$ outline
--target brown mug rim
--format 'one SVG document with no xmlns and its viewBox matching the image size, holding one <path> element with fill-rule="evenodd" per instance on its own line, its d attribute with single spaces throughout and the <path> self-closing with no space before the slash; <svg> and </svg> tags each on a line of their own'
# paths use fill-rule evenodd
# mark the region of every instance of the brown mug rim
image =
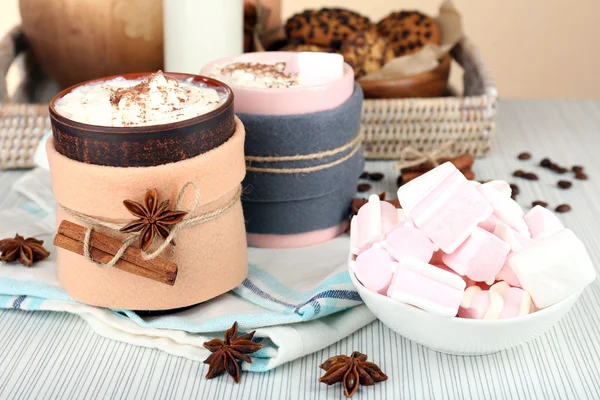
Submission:
<svg viewBox="0 0 600 400">
<path fill-rule="evenodd" d="M 152 125 L 120 127 L 94 125 L 75 121 L 64 116 L 57 112 L 55 108 L 55 102 L 78 87 L 88 84 L 111 80 L 120 77 L 129 80 L 140 79 L 151 75 L 154 72 L 134 72 L 103 77 L 85 81 L 69 87 L 61 91 L 52 98 L 49 104 L 49 113 L 51 118 L 64 125 L 90 132 L 112 134 L 142 134 L 182 128 L 200 123 L 214 118 L 225 112 L 233 105 L 234 95 L 233 90 L 226 84 L 218 80 L 202 75 L 189 74 L 185 73 L 164 72 L 165 75 L 180 80 L 192 78 L 194 83 L 200 81 L 206 84 L 210 88 L 218 88 L 223 89 L 227 92 L 227 97 L 225 101 L 215 109 L 205 114 L 179 121 L 169 123 Z"/>
</svg>

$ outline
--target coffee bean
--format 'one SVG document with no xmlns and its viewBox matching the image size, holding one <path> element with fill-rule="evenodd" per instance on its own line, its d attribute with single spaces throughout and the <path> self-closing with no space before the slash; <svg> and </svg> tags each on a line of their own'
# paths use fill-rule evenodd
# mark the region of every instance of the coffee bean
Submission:
<svg viewBox="0 0 600 400">
<path fill-rule="evenodd" d="M 562 189 L 567 189 L 571 188 L 572 184 L 572 182 L 565 180 L 561 180 L 556 184 Z"/>
<path fill-rule="evenodd" d="M 403 183 L 402 177 L 400 174 L 397 179 L 397 187 L 400 187 Z"/>
<path fill-rule="evenodd" d="M 532 156 L 531 155 L 529 152 L 523 152 L 519 154 L 518 157 L 519 160 L 527 160 L 531 159 Z"/>
<path fill-rule="evenodd" d="M 548 167 L 552 164 L 551 160 L 547 158 L 541 159 L 540 166 L 548 168 L 546 167 Z"/>
<path fill-rule="evenodd" d="M 588 178 L 587 174 L 586 174 L 583 172 L 577 172 L 575 175 L 575 179 L 582 180 L 587 180 Z"/>
<path fill-rule="evenodd" d="M 517 195 L 513 194 L 511 194 L 511 199 L 514 201 L 518 200 L 517 199 Z"/>
<path fill-rule="evenodd" d="M 370 173 L 368 179 L 375 182 L 380 181 L 384 178 L 384 174 L 382 173 Z"/>
<path fill-rule="evenodd" d="M 564 174 L 568 172 L 568 169 L 563 167 L 557 166 L 558 167 L 554 169 L 555 172 L 559 174 Z"/>
<path fill-rule="evenodd" d="M 361 192 L 366 192 L 370 190 L 373 187 L 369 184 L 365 183 L 362 183 L 357 186 L 357 191 L 363 193 Z"/>
<path fill-rule="evenodd" d="M 517 170 L 513 172 L 513 176 L 518 177 L 523 177 L 525 173 L 521 170 Z"/>
<path fill-rule="evenodd" d="M 563 213 L 571 211 L 572 208 L 571 207 L 569 204 L 561 204 L 555 208 L 555 211 L 559 213 Z"/>
<path fill-rule="evenodd" d="M 548 205 L 548 203 L 543 201 L 537 200 L 532 202 L 532 207 L 539 206 L 546 208 Z"/>
<path fill-rule="evenodd" d="M 363 171 L 359 177 L 361 179 L 368 179 L 370 175 L 370 173 L 366 171 L 364 171 L 364 173 Z"/>
<path fill-rule="evenodd" d="M 538 180 L 538 176 L 534 173 L 528 172 L 523 175 L 522 178 L 529 180 Z"/>
<path fill-rule="evenodd" d="M 517 195 L 521 192 L 520 191 L 519 187 L 515 184 L 512 184 L 511 182 L 510 186 L 512 195 L 516 196 Z"/>
<path fill-rule="evenodd" d="M 581 166 L 575 165 L 577 166 L 573 166 L 571 170 L 572 170 L 572 172 L 576 173 L 580 173 L 584 171 L 584 168 Z"/>
</svg>

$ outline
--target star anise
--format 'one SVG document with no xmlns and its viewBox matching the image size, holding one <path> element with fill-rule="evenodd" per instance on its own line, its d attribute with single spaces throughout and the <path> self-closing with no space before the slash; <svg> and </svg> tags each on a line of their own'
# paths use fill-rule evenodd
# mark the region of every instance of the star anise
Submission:
<svg viewBox="0 0 600 400">
<path fill-rule="evenodd" d="M 237 331 L 237 322 L 235 322 L 232 327 L 225 332 L 224 341 L 216 338 L 202 345 L 212 353 L 203 363 L 209 364 L 209 370 L 206 376 L 207 380 L 223 374 L 226 370 L 233 379 L 235 383 L 239 383 L 240 373 L 240 366 L 237 360 L 252 363 L 252 359 L 246 355 L 262 349 L 262 345 L 252 341 L 255 331 L 238 336 Z"/>
<path fill-rule="evenodd" d="M 187 213 L 182 211 L 174 211 L 169 209 L 169 199 L 158 204 L 157 192 L 155 188 L 147 191 L 145 196 L 143 205 L 139 203 L 129 200 L 122 201 L 130 213 L 139 218 L 130 222 L 119 231 L 124 232 L 140 232 L 140 246 L 142 250 L 147 250 L 150 245 L 154 240 L 155 234 L 164 239 L 168 237 L 172 225 L 179 223 Z M 176 243 L 170 242 L 174 245 Z"/>
<path fill-rule="evenodd" d="M 29 268 L 33 263 L 47 258 L 50 254 L 43 246 L 43 241 L 33 238 L 26 238 L 17 234 L 14 238 L 9 238 L 0 240 L 0 260 L 6 263 L 19 260 L 18 261 Z"/>
<path fill-rule="evenodd" d="M 388 379 L 388 378 L 377 365 L 371 362 L 367 362 L 367 355 L 354 351 L 350 357 L 342 355 L 331 357 L 319 367 L 328 372 L 319 379 L 319 381 L 328 385 L 332 385 L 339 382 L 343 383 L 345 396 L 350 397 L 355 393 L 359 385 L 370 386 Z"/>
</svg>

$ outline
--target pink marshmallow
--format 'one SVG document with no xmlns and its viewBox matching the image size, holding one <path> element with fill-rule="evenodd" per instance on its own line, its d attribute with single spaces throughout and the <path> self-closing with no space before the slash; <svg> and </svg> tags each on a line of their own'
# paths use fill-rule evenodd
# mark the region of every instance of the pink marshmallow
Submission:
<svg viewBox="0 0 600 400">
<path fill-rule="evenodd" d="M 502 311 L 504 304 L 502 296 L 497 293 L 490 292 L 489 290 L 482 290 L 479 286 L 475 285 L 467 288 L 464 292 L 460 305 L 458 316 L 462 318 L 477 319 L 497 319 Z"/>
<path fill-rule="evenodd" d="M 473 286 L 469 287 L 465 290 L 458 314 L 458 317 L 474 319 L 487 319 L 485 320 L 512 318 L 527 315 L 532 311 L 532 303 L 529 294 L 525 291 L 519 288 L 510 287 L 506 282 L 498 282 L 490 287 L 489 290 L 483 290 L 477 286 Z"/>
<path fill-rule="evenodd" d="M 525 291 L 519 288 L 511 287 L 505 282 L 500 282 L 495 284 L 490 288 L 490 292 L 496 292 L 502 296 L 504 304 L 502 311 L 498 317 L 500 319 L 517 317 L 526 315 L 530 313 L 532 309 L 532 304 L 530 295 Z"/>
<path fill-rule="evenodd" d="M 487 188 L 491 188 L 497 191 L 503 195 L 503 196 L 508 197 L 510 198 L 512 194 L 512 190 L 510 186 L 506 181 L 498 180 L 494 180 L 486 182 L 482 185 Z"/>
<path fill-rule="evenodd" d="M 528 226 L 531 234 L 531 237 L 535 239 L 549 236 L 563 229 L 565 227 L 554 213 L 547 209 L 538 205 L 534 207 L 525 215 L 524 219 Z"/>
<path fill-rule="evenodd" d="M 505 262 L 510 249 L 507 244 L 494 235 L 480 228 L 476 228 L 468 239 L 454 252 L 450 254 L 445 254 L 442 258 L 444 264 L 448 266 L 461 275 L 465 275 L 474 281 L 483 282 L 493 281 Z"/>
<path fill-rule="evenodd" d="M 533 239 L 520 234 L 505 224 L 498 224 L 494 230 L 493 234 L 505 242 L 509 245 L 512 251 L 516 252 L 520 251 L 529 246 L 533 243 Z"/>
<path fill-rule="evenodd" d="M 386 294 L 392 280 L 393 275 L 397 265 L 383 248 L 373 247 L 358 255 L 354 264 L 353 268 L 355 275 L 365 288 L 381 294 Z"/>
<path fill-rule="evenodd" d="M 465 287 L 465 283 L 460 276 L 415 259 L 404 257 L 399 264 L 388 291 L 388 297 L 403 303 L 409 304 L 438 315 L 451 317 L 456 316 Z"/>
<path fill-rule="evenodd" d="M 465 276 L 461 276 L 461 277 L 465 282 L 467 288 L 475 285 L 480 287 L 480 288 L 485 290 L 489 289 L 490 285 L 489 285 L 484 282 L 476 282 Z M 431 262 L 429 263 L 443 270 L 455 275 L 460 276 L 453 270 L 447 266 L 443 264 L 438 264 Z"/>
<path fill-rule="evenodd" d="M 544 308 L 561 301 L 584 288 L 596 279 L 596 271 L 593 263 L 584 245 L 570 229 L 563 229 L 551 235 L 534 240 L 532 245 L 511 256 L 509 261 L 512 269 L 518 278 L 522 286 L 530 295 L 535 305 L 539 308 Z"/>
<path fill-rule="evenodd" d="M 369 248 L 372 244 L 383 240 L 386 234 L 390 232 L 399 222 L 399 215 L 396 208 L 388 202 L 381 202 L 377 195 L 371 195 L 367 203 L 360 208 L 356 216 L 352 219 L 351 226 L 351 252 L 356 255 Z"/>
<path fill-rule="evenodd" d="M 450 162 L 441 165 L 400 187 L 398 191 L 398 198 L 408 216 L 423 233 L 431 239 L 433 243 L 446 253 L 450 253 L 457 249 L 471 234 L 478 224 L 489 218 L 493 210 L 486 200 L 480 195 L 478 191 Z"/>
<path fill-rule="evenodd" d="M 529 236 L 529 229 L 523 218 L 523 211 L 519 205 L 513 200 L 491 186 L 487 186 L 484 184 L 477 188 L 479 192 L 491 205 L 494 210 L 494 215 L 500 220 L 524 236 Z"/>
<path fill-rule="evenodd" d="M 510 285 L 510 286 L 518 288 L 522 288 L 522 286 L 513 270 L 512 269 L 509 262 L 513 252 L 510 252 L 507 257 L 505 262 L 502 268 L 496 276 L 496 281 L 503 281 Z"/>
<path fill-rule="evenodd" d="M 395 260 L 399 261 L 404 257 L 411 257 L 427 263 L 431 260 L 434 250 L 434 246 L 431 240 L 410 223 L 407 223 L 398 227 L 388 234 L 382 245 Z"/>
<path fill-rule="evenodd" d="M 399 208 L 397 210 L 398 217 L 398 221 L 401 222 L 407 221 L 407 217 L 406 214 L 403 209 Z"/>
<path fill-rule="evenodd" d="M 489 218 L 479 224 L 478 226 L 483 229 L 491 233 L 493 233 L 497 226 L 500 225 L 505 224 L 494 214 L 492 214 Z"/>
</svg>

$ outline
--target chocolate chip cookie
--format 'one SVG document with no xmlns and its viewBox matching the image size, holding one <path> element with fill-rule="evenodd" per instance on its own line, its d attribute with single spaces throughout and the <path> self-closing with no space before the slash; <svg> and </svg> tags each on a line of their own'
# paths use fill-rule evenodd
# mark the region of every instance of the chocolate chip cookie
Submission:
<svg viewBox="0 0 600 400">
<path fill-rule="evenodd" d="M 440 31 L 439 27 L 434 19 L 417 11 L 401 11 L 392 13 L 380 21 L 377 26 L 378 31 L 387 39 L 396 56 L 401 56 L 414 53 L 418 51 L 428 43 L 440 44 Z"/>
<path fill-rule="evenodd" d="M 394 52 L 390 46 L 386 39 L 373 30 L 369 30 L 362 32 L 358 32 L 352 35 L 342 43 L 341 52 L 345 60 L 354 70 L 356 80 L 367 74 L 378 71 L 383 65 L 394 57 Z"/>
<path fill-rule="evenodd" d="M 319 10 L 306 10 L 289 18 L 285 25 L 285 29 L 289 40 L 300 40 L 305 44 L 311 44 L 331 48 L 335 50 L 339 50 L 346 39 L 356 32 L 362 32 L 370 30 L 376 30 L 376 26 L 366 17 L 352 11 L 339 8 L 323 8 Z"/>
</svg>

